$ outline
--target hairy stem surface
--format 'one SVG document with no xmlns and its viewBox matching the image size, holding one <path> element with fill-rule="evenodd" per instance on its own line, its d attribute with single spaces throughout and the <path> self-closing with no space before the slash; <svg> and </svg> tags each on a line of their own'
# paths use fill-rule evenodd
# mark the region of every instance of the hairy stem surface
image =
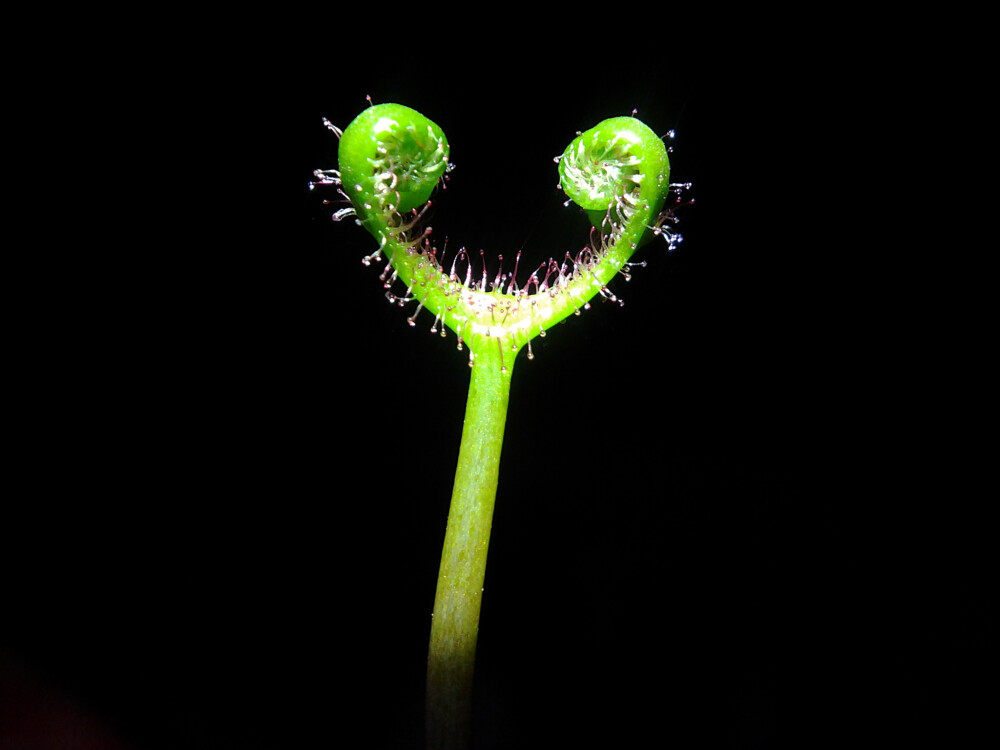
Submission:
<svg viewBox="0 0 1000 750">
<path fill-rule="evenodd" d="M 478 352 L 472 370 L 463 431 L 436 592 L 429 648 L 426 698 L 427 746 L 429 750 L 457 750 L 467 748 L 471 740 L 472 685 L 482 594 L 514 355 L 506 353 L 507 367 L 501 368 L 502 349 L 496 346 L 487 346 Z"/>
</svg>

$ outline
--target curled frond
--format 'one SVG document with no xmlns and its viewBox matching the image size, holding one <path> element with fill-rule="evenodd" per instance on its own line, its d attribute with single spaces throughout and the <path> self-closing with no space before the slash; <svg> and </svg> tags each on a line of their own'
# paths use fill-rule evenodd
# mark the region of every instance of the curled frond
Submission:
<svg viewBox="0 0 1000 750">
<path fill-rule="evenodd" d="M 620 273 L 628 277 L 629 259 L 640 244 L 657 235 L 667 235 L 661 213 L 670 188 L 668 153 L 660 137 L 634 117 L 613 117 L 578 135 L 557 160 L 561 186 L 569 198 L 588 213 L 594 226 L 589 239 L 577 252 L 566 252 L 542 265 L 521 285 L 513 273 L 505 274 L 502 267 L 489 279 L 484 262 L 474 272 L 470 255 L 463 247 L 445 269 L 442 265 L 444 253 L 433 246 L 431 229 L 423 224 L 431 195 L 450 168 L 448 143 L 441 128 L 418 112 L 398 104 L 379 104 L 366 109 L 342 132 L 339 151 L 339 180 L 361 224 L 375 237 L 379 247 L 365 262 L 385 257 L 387 297 L 396 305 L 415 300 L 417 309 L 406 320 L 414 326 L 417 313 L 425 308 L 433 317 L 432 333 L 451 328 L 470 351 L 470 364 L 481 346 L 497 346 L 514 353 L 560 320 L 589 307 L 594 296 L 621 303 L 607 285 Z M 406 293 L 392 293 L 392 284 L 402 284 Z"/>
</svg>

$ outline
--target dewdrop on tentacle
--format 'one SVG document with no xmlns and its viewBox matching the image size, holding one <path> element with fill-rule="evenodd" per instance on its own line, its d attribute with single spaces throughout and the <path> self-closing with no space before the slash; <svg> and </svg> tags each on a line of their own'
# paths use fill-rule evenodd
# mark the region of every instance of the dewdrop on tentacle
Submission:
<svg viewBox="0 0 1000 750">
<path fill-rule="evenodd" d="M 555 323 L 589 309 L 595 296 L 621 306 L 622 300 L 608 284 L 619 274 L 630 277 L 630 257 L 637 247 L 660 234 L 673 246 L 680 238 L 669 226 L 676 222 L 671 209 L 662 211 L 670 185 L 667 152 L 661 139 L 634 117 L 611 118 L 576 136 L 557 161 L 560 185 L 571 202 L 586 212 L 593 226 L 588 239 L 574 250 L 555 253 L 522 281 L 518 279 L 520 251 L 511 272 L 505 271 L 503 254 L 494 270 L 481 249 L 477 260 L 464 246 L 446 259 L 447 237 L 443 249 L 437 248 L 426 218 L 432 210 L 430 197 L 452 168 L 447 141 L 440 127 L 419 113 L 397 104 L 382 104 L 365 109 L 341 134 L 338 170 L 316 171 L 317 184 L 339 183 L 339 191 L 352 207 L 337 212 L 336 219 L 352 215 L 374 237 L 378 246 L 363 262 L 385 261 L 381 277 L 388 302 L 401 306 L 414 305 L 405 321 L 412 327 L 424 309 L 434 318 L 429 331 L 443 335 L 448 327 L 456 334 L 458 351 L 468 350 L 469 367 L 478 366 L 484 356 L 505 373 L 521 348 L 527 347 L 527 359 L 535 358 L 530 339 L 544 336 Z"/>
</svg>

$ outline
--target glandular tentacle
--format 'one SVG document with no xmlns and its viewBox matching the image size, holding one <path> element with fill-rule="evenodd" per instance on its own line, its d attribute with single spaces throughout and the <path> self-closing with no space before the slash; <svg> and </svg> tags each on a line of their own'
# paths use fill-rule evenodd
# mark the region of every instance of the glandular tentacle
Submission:
<svg viewBox="0 0 1000 750">
<path fill-rule="evenodd" d="M 468 346 L 470 366 L 482 346 L 496 346 L 515 353 L 560 320 L 588 308 L 594 295 L 621 304 L 607 284 L 620 273 L 628 277 L 628 261 L 638 245 L 659 234 L 675 245 L 680 237 L 669 227 L 674 217 L 662 209 L 670 188 L 668 154 L 661 139 L 635 117 L 611 118 L 578 135 L 557 160 L 561 186 L 570 200 L 589 214 L 593 227 L 588 242 L 576 253 L 565 252 L 560 263 L 551 258 L 530 274 L 522 286 L 516 279 L 520 252 L 512 273 L 503 273 L 502 259 L 494 275 L 489 273 L 483 252 L 475 265 L 465 247 L 455 253 L 447 270 L 442 264 L 444 253 L 433 246 L 431 229 L 425 223 L 431 209 L 430 196 L 452 168 L 448 143 L 441 128 L 416 111 L 395 103 L 370 106 L 340 134 L 339 169 L 316 172 L 325 185 L 337 180 L 357 219 L 378 240 L 378 249 L 365 259 L 366 264 L 383 257 L 388 262 L 382 275 L 388 298 L 399 305 L 414 300 L 417 307 L 407 319 L 411 326 L 424 308 L 434 316 L 431 333 L 449 327 L 457 334 L 459 347 Z M 397 294 L 392 288 L 399 283 L 406 289 Z"/>
</svg>

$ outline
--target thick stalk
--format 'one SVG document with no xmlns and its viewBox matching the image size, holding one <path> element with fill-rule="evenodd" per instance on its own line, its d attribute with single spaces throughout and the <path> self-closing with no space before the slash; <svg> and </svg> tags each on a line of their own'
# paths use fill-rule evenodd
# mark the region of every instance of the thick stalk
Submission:
<svg viewBox="0 0 1000 750">
<path fill-rule="evenodd" d="M 515 352 L 504 351 L 491 340 L 476 355 L 471 377 L 461 444 L 436 591 L 428 657 L 426 709 L 427 750 L 464 750 L 469 747 L 471 738 L 472 688 L 481 600 L 498 477 L 499 465 Z"/>
</svg>

